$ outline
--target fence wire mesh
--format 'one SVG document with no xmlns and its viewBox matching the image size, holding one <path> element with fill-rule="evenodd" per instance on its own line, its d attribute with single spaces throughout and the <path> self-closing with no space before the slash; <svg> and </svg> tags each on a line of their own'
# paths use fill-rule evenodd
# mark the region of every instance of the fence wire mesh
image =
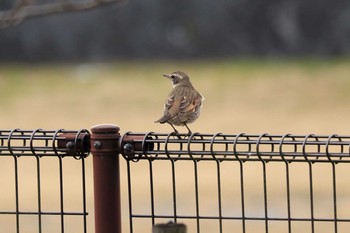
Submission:
<svg viewBox="0 0 350 233">
<path fill-rule="evenodd" d="M 87 130 L 74 131 L 58 130 L 54 131 L 36 130 L 0 130 L 0 172 L 5 175 L 0 176 L 0 232 L 87 232 L 87 221 L 85 160 L 91 151 L 98 161 L 105 159 L 101 152 L 111 151 L 109 156 L 123 155 L 126 167 L 127 198 L 122 197 L 129 210 L 128 222 L 132 233 L 150 231 L 153 225 L 169 221 L 186 223 L 189 232 L 244 232 L 314 232 L 348 232 L 350 225 L 350 189 L 348 184 L 350 153 L 350 136 L 326 135 L 275 135 L 263 134 L 259 135 L 237 134 L 191 134 L 127 133 L 121 136 L 117 131 L 113 134 L 101 127 L 96 132 L 100 135 L 93 138 Z M 108 200 L 97 200 L 99 204 L 105 205 Z"/>
<path fill-rule="evenodd" d="M 59 130 L 55 131 L 35 130 L 16 130 L 0 130 L 0 169 L 2 176 L 0 176 L 0 195 L 1 199 L 0 214 L 0 232 L 87 232 L 86 225 L 87 210 L 86 203 L 85 158 L 88 154 L 88 142 L 89 134 L 87 130 L 72 131 Z M 73 196 L 78 195 L 78 200 Z"/>
<path fill-rule="evenodd" d="M 347 232 L 350 226 L 349 198 L 350 190 L 347 180 L 349 176 L 350 146 L 350 137 L 334 135 L 327 136 L 315 135 L 271 135 L 265 134 L 257 135 L 239 134 L 235 135 L 219 134 L 202 134 L 182 135 L 150 133 L 146 134 L 127 133 L 122 138 L 120 147 L 127 162 L 130 222 L 130 232 L 142 232 L 145 224 L 153 225 L 160 222 L 172 221 L 187 223 L 190 232 L 324 232 Z"/>
</svg>

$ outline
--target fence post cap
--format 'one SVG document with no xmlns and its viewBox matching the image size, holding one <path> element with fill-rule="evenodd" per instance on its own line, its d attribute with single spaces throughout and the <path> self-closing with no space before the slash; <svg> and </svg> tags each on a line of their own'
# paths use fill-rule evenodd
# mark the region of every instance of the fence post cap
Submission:
<svg viewBox="0 0 350 233">
<path fill-rule="evenodd" d="M 92 133 L 91 136 L 90 144 L 91 150 L 92 155 L 97 156 L 112 156 L 118 154 L 119 154 L 118 141 L 120 137 L 120 135 L 119 130 L 120 130 L 119 126 L 112 124 L 100 124 L 92 127 L 91 130 Z"/>
<path fill-rule="evenodd" d="M 113 124 L 100 124 L 96 125 L 91 128 L 91 132 L 93 133 L 102 134 L 109 134 L 118 133 L 120 129 L 121 128 L 117 125 Z"/>
</svg>

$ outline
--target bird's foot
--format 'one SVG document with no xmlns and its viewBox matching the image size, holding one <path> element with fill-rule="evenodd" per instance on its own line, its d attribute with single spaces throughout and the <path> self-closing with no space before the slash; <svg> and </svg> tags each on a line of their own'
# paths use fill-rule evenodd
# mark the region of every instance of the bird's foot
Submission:
<svg viewBox="0 0 350 233">
<path fill-rule="evenodd" d="M 172 133 L 172 134 L 177 135 L 179 135 L 179 132 L 175 129 Z"/>
</svg>

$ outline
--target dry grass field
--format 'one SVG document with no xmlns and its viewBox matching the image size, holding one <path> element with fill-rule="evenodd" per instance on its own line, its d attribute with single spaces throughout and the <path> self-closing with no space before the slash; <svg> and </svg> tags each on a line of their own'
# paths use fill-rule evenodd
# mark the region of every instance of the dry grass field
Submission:
<svg viewBox="0 0 350 233">
<path fill-rule="evenodd" d="M 345 123 L 350 110 L 347 106 L 350 98 L 350 60 L 332 61 L 314 60 L 296 61 L 284 61 L 274 60 L 260 61 L 222 60 L 224 61 L 140 62 L 122 62 L 106 65 L 90 64 L 74 65 L 0 65 L 0 96 L 2 128 L 40 128 L 87 128 L 98 123 L 108 122 L 120 125 L 122 130 L 138 130 L 169 131 L 168 126 L 162 126 L 152 123 L 162 114 L 162 105 L 171 87 L 170 83 L 161 74 L 177 70 L 183 70 L 189 73 L 194 84 L 205 97 L 204 107 L 200 120 L 192 125 L 193 131 L 208 132 L 230 132 L 311 133 L 345 133 L 349 131 Z"/>
<path fill-rule="evenodd" d="M 243 132 L 257 134 L 263 133 L 280 134 L 350 134 L 350 125 L 346 124 L 350 114 L 350 60 L 275 60 L 225 60 L 173 61 L 152 62 L 148 61 L 118 62 L 107 64 L 46 65 L 30 65 L 4 64 L 0 65 L 0 115 L 1 129 L 37 129 L 75 129 L 88 128 L 99 123 L 111 123 L 119 125 L 122 133 L 129 131 L 144 132 L 171 132 L 171 126 L 152 123 L 162 115 L 163 102 L 171 88 L 171 83 L 161 75 L 177 70 L 186 71 L 192 78 L 192 82 L 205 98 L 202 114 L 198 121 L 189 127 L 194 131 L 205 133 L 230 133 L 235 134 Z M 262 216 L 261 209 L 261 164 L 256 165 L 247 165 L 247 210 L 247 214 Z M 285 195 L 280 186 L 284 181 L 284 167 L 274 165 L 268 167 L 271 214 L 276 217 L 280 213 L 285 216 L 285 206 L 281 207 L 279 203 L 285 203 Z M 215 164 L 203 164 L 200 167 L 201 180 L 206 181 L 200 184 L 203 206 L 203 214 L 217 213 L 216 202 L 212 197 L 216 195 L 215 184 Z M 307 197 L 307 166 L 292 166 L 296 174 L 292 177 L 295 200 L 293 212 L 296 216 L 307 217 L 308 204 Z M 330 214 L 321 211 L 332 209 L 331 203 L 322 201 L 331 198 L 330 182 L 330 166 L 315 166 L 315 186 L 318 200 L 319 216 L 328 218 Z M 223 184 L 227 191 L 223 191 L 224 214 L 239 214 L 239 209 L 235 209 L 238 203 L 239 195 L 238 190 L 233 190 L 230 182 L 237 184 L 238 164 L 225 164 Z M 180 212 L 193 214 L 193 189 L 192 164 L 183 164 L 183 168 L 179 174 L 179 198 Z M 0 210 L 12 208 L 13 192 L 13 183 L 4 176 L 13 173 L 12 159 L 0 157 Z M 161 213 L 168 213 L 167 206 L 172 206 L 168 184 L 170 164 L 156 164 L 155 175 L 159 188 L 156 194 L 159 201 L 157 205 Z M 53 195 L 45 196 L 43 205 L 48 209 L 56 207 L 57 191 L 54 187 L 57 182 L 57 163 L 52 164 L 48 159 L 43 159 L 42 168 L 46 175 L 43 181 L 44 190 Z M 148 183 L 142 177 L 148 170 L 147 163 L 134 165 L 135 167 L 135 181 L 138 188 L 133 194 L 140 206 L 148 196 L 147 191 Z M 21 158 L 19 166 L 21 170 L 21 184 L 35 182 L 35 160 L 28 158 Z M 88 204 L 89 211 L 88 224 L 89 232 L 93 232 L 93 206 L 91 156 L 87 160 Z M 75 182 L 80 182 L 79 177 L 74 177 L 73 171 L 79 168 L 68 158 L 65 165 L 67 176 L 65 181 L 66 189 L 74 188 Z M 123 208 L 123 232 L 128 232 L 125 162 L 122 162 Z M 35 208 L 32 188 L 24 186 L 21 198 L 24 209 Z M 0 216 L 0 233 L 13 232 L 13 218 Z M 35 216 L 23 219 L 24 232 L 36 232 Z M 79 195 L 72 192 L 68 208 L 80 208 L 81 202 Z M 248 232 L 264 232 L 264 224 L 261 222 L 247 225 Z M 288 232 L 284 223 L 271 224 L 271 232 Z M 299 232 L 309 232 L 309 224 L 298 223 L 293 226 Z M 333 229 L 333 224 L 316 225 L 318 232 L 328 232 Z M 225 223 L 225 227 L 233 232 L 241 232 L 240 224 Z M 146 233 L 151 231 L 149 224 L 142 225 L 142 220 L 135 230 Z M 217 228 L 209 223 L 201 232 L 215 233 Z M 47 219 L 45 232 L 57 232 L 50 228 L 50 223 L 58 223 L 53 219 Z M 78 232 L 81 225 L 76 226 L 72 223 L 65 232 Z M 338 172 L 339 177 L 348 177 L 348 170 L 345 166 Z M 350 195 L 350 188 L 338 191 L 344 196 Z M 341 204 L 350 208 L 349 197 Z M 350 213 L 346 211 L 339 214 L 348 218 Z M 150 204 L 146 201 L 145 210 L 139 210 L 147 212 Z M 193 223 L 188 221 L 190 233 Z M 339 179 L 340 185 L 347 181 Z"/>
</svg>

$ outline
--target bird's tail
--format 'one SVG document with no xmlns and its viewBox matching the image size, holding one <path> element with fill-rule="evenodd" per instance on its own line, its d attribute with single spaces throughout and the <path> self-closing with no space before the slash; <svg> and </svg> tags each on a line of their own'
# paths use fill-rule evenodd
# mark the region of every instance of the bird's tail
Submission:
<svg viewBox="0 0 350 233">
<path fill-rule="evenodd" d="M 167 114 L 161 117 L 161 118 L 154 122 L 157 123 L 164 124 L 165 123 L 171 118 L 170 114 Z"/>
</svg>

